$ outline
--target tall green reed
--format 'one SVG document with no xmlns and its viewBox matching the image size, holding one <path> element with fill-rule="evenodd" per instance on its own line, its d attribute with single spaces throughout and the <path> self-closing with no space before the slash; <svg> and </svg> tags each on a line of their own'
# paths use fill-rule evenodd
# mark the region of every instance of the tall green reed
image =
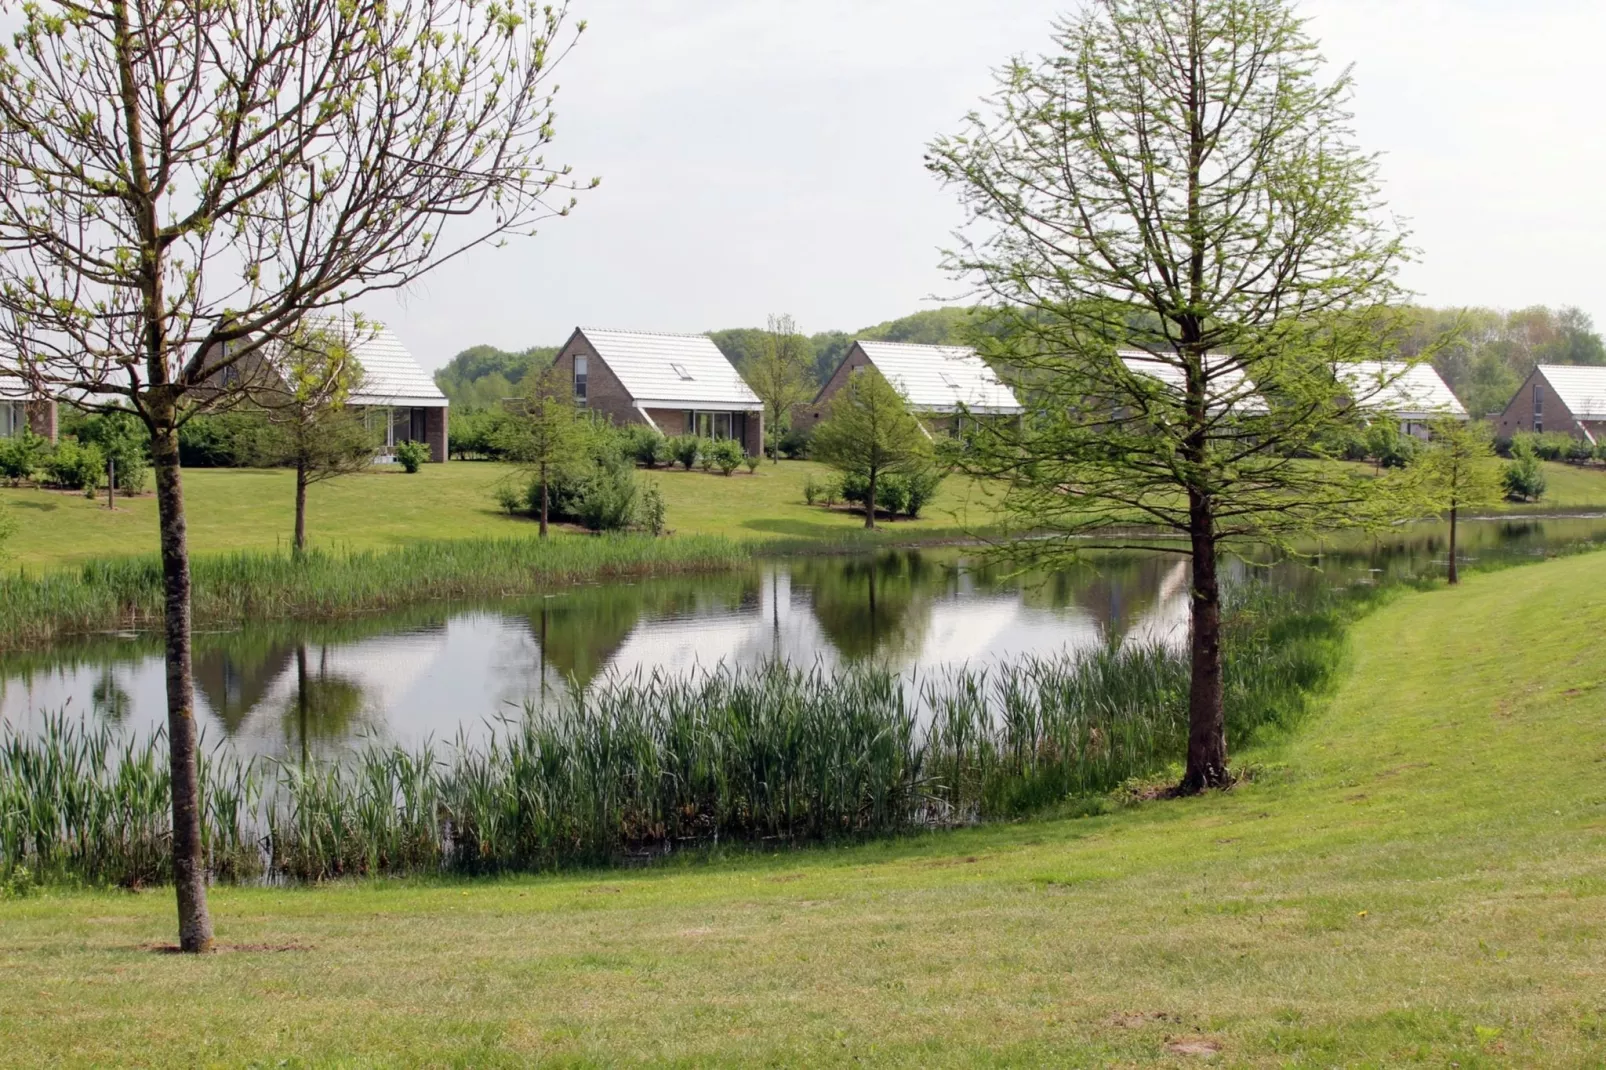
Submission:
<svg viewBox="0 0 1606 1070">
<path fill-rule="evenodd" d="M 1181 757 L 1186 728 L 1187 662 L 1166 648 L 1127 645 L 940 673 L 918 680 L 881 668 L 809 669 L 783 664 L 618 678 L 497 726 L 486 742 L 410 749 L 371 742 L 343 759 L 326 762 L 261 762 L 214 751 L 203 766 L 207 850 L 220 880 L 263 875 L 305 881 L 353 875 L 493 873 L 603 864 L 716 842 L 791 843 L 832 841 L 1021 815 L 1157 773 Z M 0 742 L 0 871 L 27 865 L 45 877 L 103 883 L 144 883 L 164 878 L 169 856 L 166 771 L 159 738 L 120 745 L 110 729 L 86 727 L 56 716 L 32 737 L 7 733 Z M 1255 589 L 1234 595 L 1227 632 L 1229 728 L 1239 746 L 1267 727 L 1286 727 L 1300 716 L 1342 655 L 1342 603 L 1296 606 L 1289 595 Z"/>
<path fill-rule="evenodd" d="M 285 553 L 254 552 L 198 556 L 193 563 L 193 614 L 199 625 L 280 618 L 339 618 L 437 599 L 510 596 L 586 579 L 714 571 L 746 563 L 751 553 L 743 544 L 710 535 L 659 539 L 634 534 L 551 539 L 479 539 L 424 541 L 389 550 L 340 552 L 313 551 L 299 558 Z M 92 561 L 77 569 L 0 577 L 0 647 L 33 644 L 88 631 L 153 627 L 161 622 L 161 563 L 153 556 Z"/>
</svg>

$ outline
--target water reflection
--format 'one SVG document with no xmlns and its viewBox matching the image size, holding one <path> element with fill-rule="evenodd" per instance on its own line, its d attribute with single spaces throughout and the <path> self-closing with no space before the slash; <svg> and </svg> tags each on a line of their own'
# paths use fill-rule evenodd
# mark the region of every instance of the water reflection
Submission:
<svg viewBox="0 0 1606 1070">
<path fill-rule="evenodd" d="M 775 657 L 824 666 L 871 661 L 920 672 L 965 662 L 1058 652 L 1111 641 L 1177 643 L 1186 639 L 1188 571 L 1185 559 L 1166 553 L 1101 554 L 1061 573 L 1020 575 L 972 560 L 959 550 L 926 550 L 770 562 L 737 574 L 570 588 L 550 595 L 479 606 L 433 606 L 337 624 L 280 623 L 196 637 L 197 706 L 209 741 L 294 759 L 345 746 L 366 734 L 407 743 L 484 733 L 495 720 L 558 695 L 580 694 L 606 674 L 678 672 L 719 662 L 750 664 Z M 80 710 L 134 732 L 152 731 L 166 718 L 163 668 L 156 636 L 98 638 L 0 659 L 0 717 L 25 730 L 43 710 Z M 1427 524 L 1381 539 L 1354 539 L 1328 545 L 1308 561 L 1233 565 L 1227 572 L 1235 583 L 1257 574 L 1289 588 L 1362 582 L 1419 574 L 1442 564 L 1447 534 Z M 1466 556 L 1535 554 L 1565 543 L 1606 538 L 1606 518 L 1506 519 L 1464 526 Z"/>
</svg>

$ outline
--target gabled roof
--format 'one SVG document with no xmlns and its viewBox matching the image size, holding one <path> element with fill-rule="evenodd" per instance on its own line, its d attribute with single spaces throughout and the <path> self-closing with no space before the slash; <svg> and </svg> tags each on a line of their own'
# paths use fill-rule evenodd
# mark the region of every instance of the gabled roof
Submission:
<svg viewBox="0 0 1606 1070">
<path fill-rule="evenodd" d="M 912 409 L 928 412 L 955 412 L 962 405 L 972 412 L 986 414 L 1017 414 L 1024 411 L 1013 393 L 971 348 L 859 340 L 855 343 L 885 379 L 905 395 Z"/>
<path fill-rule="evenodd" d="M 1218 367 L 1211 373 L 1209 408 L 1219 409 L 1225 406 L 1243 412 L 1266 412 L 1265 401 L 1248 382 L 1241 368 L 1233 366 Z M 1142 351 L 1121 351 L 1117 354 L 1129 371 L 1155 379 L 1180 398 L 1185 389 L 1185 376 L 1182 368 Z M 1230 359 L 1224 354 L 1206 354 L 1206 367 L 1213 363 L 1224 363 Z"/>
<path fill-rule="evenodd" d="M 24 380 L 18 377 L 4 374 L 0 374 L 0 400 L 9 401 L 31 400 L 37 396 Z"/>
<path fill-rule="evenodd" d="M 352 355 L 362 369 L 362 381 L 347 399 L 349 404 L 360 406 L 448 407 L 448 399 L 389 328 L 368 319 L 363 320 L 361 332 L 357 330 L 353 317 L 336 314 L 308 316 L 303 322 L 308 329 L 326 332 L 352 344 Z M 264 351 L 270 362 L 276 362 L 277 345 L 271 344 Z"/>
<path fill-rule="evenodd" d="M 708 407 L 741 411 L 758 411 L 763 405 L 727 358 L 708 336 L 624 331 L 582 327 L 575 332 L 584 337 L 625 388 L 637 406 L 686 407 Z"/>
<path fill-rule="evenodd" d="M 1536 370 L 1544 377 L 1557 397 L 1576 420 L 1606 420 L 1606 366 L 1539 365 Z"/>
<path fill-rule="evenodd" d="M 1441 416 L 1466 418 L 1466 410 L 1437 372 L 1427 363 L 1408 365 L 1400 361 L 1363 361 L 1343 366 L 1338 372 L 1340 380 L 1356 397 L 1356 403 L 1361 409 L 1402 418 Z"/>
</svg>

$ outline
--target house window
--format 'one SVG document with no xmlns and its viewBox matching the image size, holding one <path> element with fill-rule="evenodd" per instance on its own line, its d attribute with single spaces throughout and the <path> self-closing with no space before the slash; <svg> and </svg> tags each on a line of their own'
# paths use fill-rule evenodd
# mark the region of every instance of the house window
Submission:
<svg viewBox="0 0 1606 1070">
<path fill-rule="evenodd" d="M 670 366 L 673 372 L 683 381 L 691 381 L 693 377 L 683 364 L 671 362 Z"/>
<path fill-rule="evenodd" d="M 4 401 L 0 403 L 0 438 L 9 438 L 19 435 L 26 425 L 24 402 Z"/>
<path fill-rule="evenodd" d="M 1535 383 L 1533 390 L 1533 430 L 1537 433 L 1542 432 L 1543 424 L 1543 385 Z"/>
<path fill-rule="evenodd" d="M 580 405 L 586 405 L 588 397 L 588 358 L 584 355 L 576 355 L 574 359 L 574 395 L 576 403 Z"/>
</svg>

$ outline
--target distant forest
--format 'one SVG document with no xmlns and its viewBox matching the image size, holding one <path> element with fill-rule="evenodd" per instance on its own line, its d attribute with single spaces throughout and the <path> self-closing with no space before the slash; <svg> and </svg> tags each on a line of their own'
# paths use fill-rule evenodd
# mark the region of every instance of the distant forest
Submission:
<svg viewBox="0 0 1606 1070">
<path fill-rule="evenodd" d="M 1434 355 L 1433 364 L 1473 416 L 1498 413 L 1537 363 L 1606 365 L 1606 346 L 1588 315 L 1576 308 L 1553 309 L 1537 306 L 1509 312 L 1486 309 L 1412 308 L 1412 327 L 1402 353 L 1413 357 L 1450 331 L 1454 340 Z M 435 380 L 454 406 L 466 411 L 489 407 L 520 393 L 522 380 L 532 371 L 547 367 L 555 357 L 559 346 L 535 346 L 515 353 L 483 344 L 462 351 L 435 374 Z M 851 332 L 832 330 L 806 336 L 816 383 L 823 383 L 856 339 L 932 344 L 961 344 L 973 317 L 970 310 L 940 307 Z M 761 327 L 708 330 L 709 337 L 739 369 L 756 352 L 766 332 Z"/>
</svg>

